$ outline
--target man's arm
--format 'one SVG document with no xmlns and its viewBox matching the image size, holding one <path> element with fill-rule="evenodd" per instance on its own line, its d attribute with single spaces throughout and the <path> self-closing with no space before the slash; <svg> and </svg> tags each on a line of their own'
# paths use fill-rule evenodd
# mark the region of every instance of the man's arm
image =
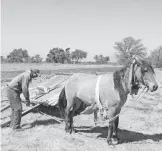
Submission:
<svg viewBox="0 0 162 151">
<path fill-rule="evenodd" d="M 22 78 L 22 92 L 27 102 L 30 104 L 30 100 L 29 91 L 28 87 L 29 89 L 30 75 L 24 75 Z"/>
</svg>

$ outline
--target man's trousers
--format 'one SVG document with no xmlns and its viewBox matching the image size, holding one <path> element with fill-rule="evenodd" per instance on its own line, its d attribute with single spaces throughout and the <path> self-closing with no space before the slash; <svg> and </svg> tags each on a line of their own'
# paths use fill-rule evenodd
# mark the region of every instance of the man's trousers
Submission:
<svg viewBox="0 0 162 151">
<path fill-rule="evenodd" d="M 7 96 L 9 100 L 11 108 L 11 121 L 10 126 L 12 129 L 16 129 L 20 128 L 21 118 L 22 110 L 22 106 L 21 101 L 20 94 L 21 93 L 17 92 L 11 88 L 9 87 L 7 87 Z"/>
</svg>

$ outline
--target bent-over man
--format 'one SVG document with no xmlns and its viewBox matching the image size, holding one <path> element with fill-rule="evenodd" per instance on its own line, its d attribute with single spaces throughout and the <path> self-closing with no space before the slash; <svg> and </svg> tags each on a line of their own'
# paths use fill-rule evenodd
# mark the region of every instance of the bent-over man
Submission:
<svg viewBox="0 0 162 151">
<path fill-rule="evenodd" d="M 29 84 L 33 78 L 34 78 L 38 77 L 40 73 L 39 69 L 30 69 L 32 70 L 28 70 L 22 73 L 16 77 L 12 79 L 12 81 L 8 84 L 7 91 L 7 96 L 9 100 L 11 108 L 11 119 L 10 126 L 13 130 L 22 128 L 20 126 L 22 110 L 22 107 L 20 95 L 22 92 L 26 100 L 26 106 L 30 106 L 30 102 L 29 89 Z"/>
</svg>

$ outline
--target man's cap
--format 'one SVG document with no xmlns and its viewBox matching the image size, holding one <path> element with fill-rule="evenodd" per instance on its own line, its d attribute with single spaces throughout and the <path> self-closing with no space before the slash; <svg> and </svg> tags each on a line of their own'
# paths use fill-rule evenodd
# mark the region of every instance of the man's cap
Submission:
<svg viewBox="0 0 162 151">
<path fill-rule="evenodd" d="M 37 74 L 39 77 L 40 74 L 40 70 L 36 68 L 32 68 L 31 71 L 33 74 Z"/>
</svg>

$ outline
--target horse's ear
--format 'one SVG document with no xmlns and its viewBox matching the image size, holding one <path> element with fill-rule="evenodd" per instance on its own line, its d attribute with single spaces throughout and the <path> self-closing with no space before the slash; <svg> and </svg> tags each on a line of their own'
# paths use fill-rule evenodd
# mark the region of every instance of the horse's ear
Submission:
<svg viewBox="0 0 162 151">
<path fill-rule="evenodd" d="M 141 59 L 142 61 L 142 58 L 138 56 L 139 57 L 136 56 L 131 57 L 133 58 L 132 61 L 133 64 L 138 63 L 138 64 L 142 64 Z"/>
</svg>

